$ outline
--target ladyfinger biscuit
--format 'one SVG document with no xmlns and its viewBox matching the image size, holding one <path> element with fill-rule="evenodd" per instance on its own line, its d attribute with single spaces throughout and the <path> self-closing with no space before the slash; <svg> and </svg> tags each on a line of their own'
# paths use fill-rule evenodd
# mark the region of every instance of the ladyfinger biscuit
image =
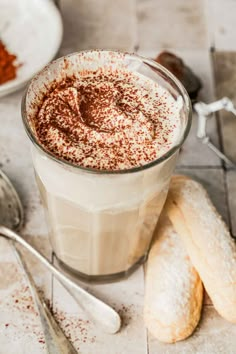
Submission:
<svg viewBox="0 0 236 354">
<path fill-rule="evenodd" d="M 163 216 L 158 224 L 154 237 L 154 241 L 149 254 L 146 271 L 145 301 L 144 304 L 144 320 L 146 326 L 153 336 L 163 342 L 172 343 L 182 340 L 190 336 L 196 327 L 199 321 L 201 312 L 203 295 L 203 288 L 202 283 L 185 250 L 181 239 L 166 216 Z"/>
<path fill-rule="evenodd" d="M 185 248 L 205 287 L 216 309 L 222 317 L 231 322 L 236 323 L 236 245 L 230 234 L 229 230 L 211 202 L 204 188 L 197 182 L 184 176 L 177 176 L 172 178 L 171 184 L 165 209 L 166 212 L 172 222 L 175 229 L 180 236 L 184 244 Z"/>
</svg>

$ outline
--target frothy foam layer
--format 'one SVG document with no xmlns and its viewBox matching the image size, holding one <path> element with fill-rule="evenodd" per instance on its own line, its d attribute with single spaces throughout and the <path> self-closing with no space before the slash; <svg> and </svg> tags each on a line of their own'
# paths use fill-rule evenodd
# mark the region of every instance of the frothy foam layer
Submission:
<svg viewBox="0 0 236 354">
<path fill-rule="evenodd" d="M 141 166 L 158 158 L 167 152 L 178 140 L 180 132 L 180 121 L 179 112 L 182 106 L 182 101 L 177 101 L 161 86 L 140 74 L 131 71 L 126 68 L 114 68 L 114 65 L 104 65 L 94 70 L 82 70 L 75 76 L 58 83 L 50 93 L 45 96 L 35 120 L 36 137 L 45 148 L 56 156 L 80 166 L 105 170 L 118 170 Z"/>
</svg>

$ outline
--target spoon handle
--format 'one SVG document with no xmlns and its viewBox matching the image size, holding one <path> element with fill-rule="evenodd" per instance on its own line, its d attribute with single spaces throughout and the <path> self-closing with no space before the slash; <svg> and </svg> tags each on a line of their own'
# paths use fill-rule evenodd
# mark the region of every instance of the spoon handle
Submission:
<svg viewBox="0 0 236 354">
<path fill-rule="evenodd" d="M 46 343 L 49 354 L 76 354 L 77 352 L 72 345 L 65 335 L 53 316 L 48 306 L 43 298 L 38 291 L 36 285 L 30 272 L 26 264 L 20 251 L 15 246 L 14 248 L 14 243 L 12 243 L 14 250 L 19 261 L 27 277 L 29 284 L 31 292 L 38 310 L 43 328 Z"/>
<path fill-rule="evenodd" d="M 90 318 L 104 330 L 109 333 L 113 334 L 119 331 L 121 325 L 121 321 L 120 317 L 116 311 L 109 306 L 86 291 L 77 284 L 71 280 L 50 263 L 43 255 L 22 238 L 19 234 L 4 226 L 0 226 L 0 235 L 19 243 L 26 249 L 32 253 L 37 259 L 41 261 L 44 265 L 60 282 L 74 298 L 83 310 L 87 313 Z"/>
</svg>

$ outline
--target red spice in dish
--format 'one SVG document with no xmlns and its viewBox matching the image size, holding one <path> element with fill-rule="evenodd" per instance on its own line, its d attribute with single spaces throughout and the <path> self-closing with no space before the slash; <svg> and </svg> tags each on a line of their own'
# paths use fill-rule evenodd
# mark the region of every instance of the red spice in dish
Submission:
<svg viewBox="0 0 236 354">
<path fill-rule="evenodd" d="M 0 41 L 0 84 L 2 84 L 16 78 L 17 74 L 17 70 L 18 66 L 15 62 L 17 58 L 17 56 L 9 52 L 6 47 L 3 43 L 4 42 Z"/>
</svg>

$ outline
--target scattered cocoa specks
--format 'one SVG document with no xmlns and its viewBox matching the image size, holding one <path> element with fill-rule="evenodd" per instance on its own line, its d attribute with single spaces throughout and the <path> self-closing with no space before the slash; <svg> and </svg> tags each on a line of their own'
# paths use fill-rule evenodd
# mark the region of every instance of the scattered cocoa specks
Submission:
<svg viewBox="0 0 236 354">
<path fill-rule="evenodd" d="M 40 339 L 39 342 L 40 343 L 45 343 L 45 340 Z"/>
<path fill-rule="evenodd" d="M 31 293 L 29 287 L 22 276 L 21 271 L 15 266 L 15 271 L 16 273 L 14 279 L 12 279 L 11 285 L 9 285 L 2 290 L 4 295 L 1 295 L 1 288 L 0 291 L 0 312 L 5 313 L 9 313 L 9 316 L 7 316 L 7 322 L 2 325 L 5 331 L 4 336 L 11 338 L 14 333 L 14 340 L 20 340 L 24 336 L 32 339 L 30 340 L 37 341 L 39 344 L 40 348 L 45 349 L 45 340 L 44 335 L 41 324 L 38 318 L 39 315 L 35 307 Z M 5 294 L 8 289 L 9 289 L 7 297 Z"/>
<path fill-rule="evenodd" d="M 123 326 L 124 327 L 128 326 L 131 321 L 133 318 L 133 312 L 134 305 L 132 304 L 128 306 L 121 304 L 120 308 L 117 311 L 122 318 L 122 322 Z"/>
<path fill-rule="evenodd" d="M 46 348 L 45 338 L 39 318 L 39 315 L 33 301 L 29 287 L 23 278 L 17 277 L 18 280 L 14 283 L 12 288 L 7 297 L 1 296 L 0 292 L 0 311 L 3 310 L 13 314 L 3 322 L 2 327 L 5 336 L 10 337 L 14 332 L 14 338 L 19 341 L 24 336 L 32 338 L 32 340 L 36 340 L 42 350 Z M 81 350 L 81 345 L 91 345 L 96 342 L 96 337 L 92 334 L 92 325 L 89 320 L 79 318 L 75 315 L 69 315 L 57 308 L 54 312 L 55 317 L 65 334 L 77 350 Z M 48 300 L 46 300 L 50 308 L 52 309 L 52 303 Z M 21 321 L 17 322 L 20 317 Z M 17 268 L 17 272 L 21 273 Z"/>
<path fill-rule="evenodd" d="M 91 326 L 91 324 L 89 320 L 81 319 L 74 315 L 69 315 L 64 312 L 60 310 L 56 307 L 53 312 L 55 317 L 55 318 L 61 327 L 67 337 L 72 343 L 77 351 L 78 350 L 79 350 L 82 343 L 84 344 L 87 343 L 94 343 L 96 340 L 96 336 L 91 336 L 91 330 L 90 332 Z"/>
<path fill-rule="evenodd" d="M 30 290 L 28 285 L 22 285 L 19 290 L 12 293 L 11 295 L 11 299 L 10 303 L 7 304 L 12 307 L 13 310 L 18 310 L 16 311 L 24 312 L 24 314 L 31 313 L 35 315 L 36 316 L 38 316 L 38 312 L 35 307 L 34 304 L 33 299 L 31 295 Z"/>
</svg>

